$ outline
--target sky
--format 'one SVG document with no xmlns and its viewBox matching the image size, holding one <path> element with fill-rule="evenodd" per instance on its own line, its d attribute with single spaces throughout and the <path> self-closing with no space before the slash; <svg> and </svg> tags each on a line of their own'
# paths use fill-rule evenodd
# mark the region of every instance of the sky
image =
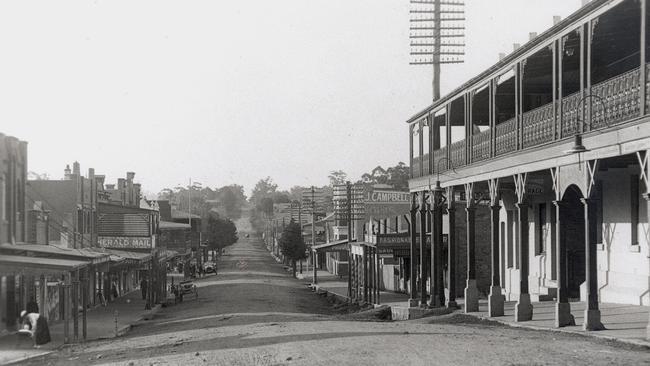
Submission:
<svg viewBox="0 0 650 366">
<path fill-rule="evenodd" d="M 248 193 L 259 179 L 269 176 L 284 190 L 296 185 L 326 185 L 329 171 L 342 170 L 355 180 L 378 165 L 385 167 L 408 161 L 408 131 L 404 121 L 431 103 L 431 66 L 409 66 L 409 0 L 248 0 L 244 1 L 158 0 L 3 0 L 0 5 L 0 132 L 29 142 L 29 170 L 60 180 L 66 165 L 78 160 L 84 172 L 91 166 L 110 183 L 132 170 L 149 196 L 164 188 L 188 184 L 189 178 L 210 187 L 242 183 Z M 466 55 L 464 64 L 443 66 L 441 79 L 443 95 L 497 62 L 499 52 L 511 53 L 513 43 L 526 43 L 529 32 L 542 32 L 551 26 L 553 15 L 567 16 L 579 8 L 582 0 L 466 0 Z"/>
</svg>

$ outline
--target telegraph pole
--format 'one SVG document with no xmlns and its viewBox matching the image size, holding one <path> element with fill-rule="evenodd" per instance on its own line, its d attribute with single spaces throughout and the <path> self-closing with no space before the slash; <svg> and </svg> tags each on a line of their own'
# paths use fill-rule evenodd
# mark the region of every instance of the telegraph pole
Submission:
<svg viewBox="0 0 650 366">
<path fill-rule="evenodd" d="M 410 55 L 417 57 L 409 61 L 411 65 L 433 65 L 432 97 L 433 101 L 440 99 L 440 64 L 450 64 L 463 63 L 464 49 L 464 23 L 465 19 L 464 10 L 464 0 L 411 0 L 410 21 Z"/>
<path fill-rule="evenodd" d="M 348 250 L 348 298 L 352 299 L 351 298 L 352 294 L 352 246 L 351 242 L 352 240 L 352 190 L 350 181 L 347 181 L 346 184 L 347 208 L 346 206 L 347 216 L 347 228 Z"/>
</svg>

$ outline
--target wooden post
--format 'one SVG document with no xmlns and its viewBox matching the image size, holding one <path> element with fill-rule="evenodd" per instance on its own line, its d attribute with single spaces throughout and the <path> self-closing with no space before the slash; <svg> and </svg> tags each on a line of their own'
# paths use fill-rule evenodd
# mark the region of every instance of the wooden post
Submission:
<svg viewBox="0 0 650 366">
<path fill-rule="evenodd" d="M 448 295 L 446 307 L 456 309 L 458 306 L 455 300 L 456 292 L 456 260 L 455 219 L 456 209 L 455 211 L 454 187 L 447 187 L 447 205 L 448 227 L 449 232 L 448 235 L 448 254 L 447 258 L 448 270 Z"/>
</svg>

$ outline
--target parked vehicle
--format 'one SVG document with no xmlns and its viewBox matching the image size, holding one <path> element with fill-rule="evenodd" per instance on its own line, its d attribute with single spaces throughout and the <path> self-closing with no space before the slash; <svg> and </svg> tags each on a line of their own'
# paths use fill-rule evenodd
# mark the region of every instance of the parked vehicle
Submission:
<svg viewBox="0 0 650 366">
<path fill-rule="evenodd" d="M 179 291 L 181 295 L 181 299 L 183 295 L 191 294 L 193 293 L 195 297 L 195 299 L 198 298 L 198 292 L 197 287 L 193 282 L 192 280 L 186 280 L 179 282 Z"/>
<path fill-rule="evenodd" d="M 216 263 L 212 262 L 205 262 L 203 265 L 204 274 L 205 273 L 216 273 Z"/>
</svg>

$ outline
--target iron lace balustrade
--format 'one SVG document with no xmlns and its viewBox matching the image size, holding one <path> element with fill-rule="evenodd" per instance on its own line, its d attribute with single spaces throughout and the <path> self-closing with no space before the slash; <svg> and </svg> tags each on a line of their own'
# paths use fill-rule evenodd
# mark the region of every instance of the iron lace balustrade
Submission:
<svg viewBox="0 0 650 366">
<path fill-rule="evenodd" d="M 448 164 L 448 160 L 446 159 L 442 159 L 447 157 L 447 148 L 446 146 L 434 151 L 433 154 L 434 169 L 433 173 L 437 173 L 435 169 L 440 169 L 440 171 L 445 171 L 449 169 Z"/>
<path fill-rule="evenodd" d="M 496 125 L 495 129 L 496 137 L 496 155 L 500 155 L 508 153 L 517 150 L 517 118 L 513 118 L 506 121 Z"/>
<path fill-rule="evenodd" d="M 422 158 L 423 165 L 423 169 L 422 176 L 426 176 L 426 175 L 430 174 L 429 159 L 429 154 L 425 154 Z"/>
<path fill-rule="evenodd" d="M 578 104 L 581 98 L 580 92 L 576 92 L 562 99 L 562 109 L 561 128 L 562 138 L 570 137 L 574 136 L 577 131 L 578 111 Z"/>
<path fill-rule="evenodd" d="M 591 90 L 591 94 L 600 98 L 588 98 L 584 104 L 591 103 L 593 114 L 591 121 L 591 130 L 596 129 L 621 123 L 629 119 L 639 116 L 640 80 L 640 72 L 638 68 L 614 77 L 592 86 Z M 588 121 L 588 115 L 584 119 Z"/>
<path fill-rule="evenodd" d="M 549 142 L 553 140 L 553 126 L 555 121 L 553 107 L 553 103 L 549 103 L 527 112 L 522 115 L 523 141 L 524 148 L 538 145 Z"/>
<path fill-rule="evenodd" d="M 450 153 L 451 167 L 455 168 L 463 166 L 466 164 L 466 143 L 465 139 L 455 142 L 450 145 Z"/>
<path fill-rule="evenodd" d="M 491 130 L 488 129 L 472 136 L 472 162 L 484 160 L 490 158 L 490 144 Z"/>
<path fill-rule="evenodd" d="M 413 178 L 416 178 L 422 176 L 422 174 L 420 170 L 420 163 L 421 157 L 417 156 L 419 157 L 413 157 L 412 162 L 412 174 Z"/>
</svg>

